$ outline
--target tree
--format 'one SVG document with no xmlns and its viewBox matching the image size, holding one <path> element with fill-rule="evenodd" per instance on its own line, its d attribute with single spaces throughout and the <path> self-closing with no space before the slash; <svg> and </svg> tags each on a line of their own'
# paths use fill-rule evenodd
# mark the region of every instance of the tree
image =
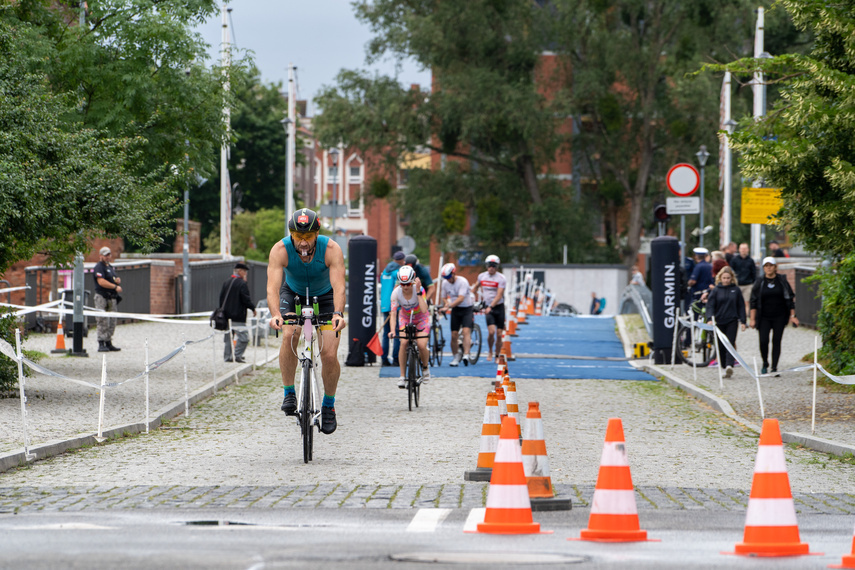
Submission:
<svg viewBox="0 0 855 570">
<path fill-rule="evenodd" d="M 641 231 L 652 208 L 651 198 L 664 198 L 665 175 L 672 164 L 691 160 L 701 142 L 713 149 L 718 122 L 718 85 L 708 77 L 687 77 L 703 60 L 730 59 L 730 53 L 744 52 L 751 29 L 750 6 L 741 0 L 701 0 L 690 2 L 679 0 L 555 0 L 556 48 L 572 66 L 571 82 L 566 90 L 570 112 L 579 119 L 573 143 L 574 175 L 590 180 L 589 191 L 605 216 L 610 246 L 617 247 L 626 266 L 634 263 L 640 244 Z M 623 211 L 628 211 L 625 223 L 625 245 L 620 245 L 618 223 Z M 707 181 L 715 181 L 715 155 L 707 169 Z"/>
<path fill-rule="evenodd" d="M 174 199 L 165 183 L 150 175 L 139 174 L 136 166 L 142 155 L 143 140 L 127 138 L 110 138 L 99 132 L 59 118 L 72 113 L 71 98 L 56 95 L 50 90 L 43 60 L 37 55 L 44 47 L 36 30 L 25 24 L 11 25 L 4 18 L 0 18 L 0 164 L 0 221 L 4 230 L 0 240 L 0 274 L 17 260 L 30 258 L 36 251 L 45 251 L 55 262 L 69 262 L 76 252 L 88 250 L 87 240 L 99 233 L 123 236 L 145 247 L 151 247 L 159 241 Z"/>
<path fill-rule="evenodd" d="M 461 205 L 471 219 L 483 214 L 486 220 L 473 223 L 468 232 L 475 244 L 507 251 L 508 242 L 515 237 L 528 242 L 529 248 L 514 252 L 523 260 L 556 261 L 553 242 L 563 227 L 576 226 L 565 234 L 574 243 L 590 242 L 590 234 L 569 188 L 550 177 L 561 139 L 560 128 L 565 121 L 557 104 L 542 92 L 538 79 L 541 52 L 546 44 L 544 21 L 551 16 L 527 0 L 475 0 L 467 2 L 402 2 L 394 0 L 355 4 L 357 16 L 369 25 L 376 36 L 368 45 L 368 62 L 390 55 L 399 58 L 410 57 L 433 72 L 434 91 L 405 88 L 392 78 L 342 70 L 335 85 L 324 90 L 316 101 L 323 112 L 314 120 L 315 133 L 323 145 L 332 146 L 342 141 L 384 161 L 389 178 L 408 153 L 423 149 L 442 154 L 449 167 L 444 170 L 422 171 L 408 180 L 407 188 L 395 197 L 412 221 L 411 230 L 421 242 L 463 233 L 464 229 L 441 221 Z M 453 196 L 459 205 L 447 202 Z"/>
</svg>

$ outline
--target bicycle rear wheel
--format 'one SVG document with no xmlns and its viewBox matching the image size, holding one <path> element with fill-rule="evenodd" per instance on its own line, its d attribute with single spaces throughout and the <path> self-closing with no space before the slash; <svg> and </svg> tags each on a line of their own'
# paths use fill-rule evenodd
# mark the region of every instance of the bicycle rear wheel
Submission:
<svg viewBox="0 0 855 570">
<path fill-rule="evenodd" d="M 419 364 L 416 356 L 408 346 L 407 367 L 407 381 L 408 403 L 409 410 L 412 411 L 416 388 L 416 366 Z"/>
<path fill-rule="evenodd" d="M 442 328 L 438 323 L 434 323 L 431 330 L 431 334 L 429 338 L 430 346 L 429 354 L 430 364 L 433 366 L 440 366 L 442 361 L 444 346 L 445 345 Z"/>
<path fill-rule="evenodd" d="M 677 351 L 678 357 L 684 363 L 690 366 L 701 367 L 707 367 L 714 358 L 715 350 L 711 343 L 708 339 L 711 333 L 696 328 L 694 332 L 694 343 L 692 339 L 690 327 L 680 325 L 677 340 L 678 344 Z"/>
<path fill-rule="evenodd" d="M 482 344 L 480 324 L 474 323 L 471 333 L 471 339 L 469 355 L 470 364 L 476 364 L 480 356 Z"/>
<path fill-rule="evenodd" d="M 311 419 L 313 415 L 311 403 L 311 369 L 305 364 L 302 371 L 301 398 L 301 404 L 300 425 L 302 434 L 303 452 L 304 463 L 308 463 L 312 458 L 312 448 L 313 442 L 312 423 Z"/>
</svg>

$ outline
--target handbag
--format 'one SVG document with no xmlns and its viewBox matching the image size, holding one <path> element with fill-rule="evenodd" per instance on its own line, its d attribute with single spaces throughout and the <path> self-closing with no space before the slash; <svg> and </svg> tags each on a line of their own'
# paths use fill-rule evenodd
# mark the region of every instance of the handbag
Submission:
<svg viewBox="0 0 855 570">
<path fill-rule="evenodd" d="M 231 288 L 235 281 L 233 278 L 230 283 L 225 296 L 224 297 L 222 305 L 213 311 L 209 320 L 209 322 L 215 330 L 224 331 L 229 330 L 228 319 L 225 313 L 224 309 L 226 301 L 228 300 Z"/>
</svg>

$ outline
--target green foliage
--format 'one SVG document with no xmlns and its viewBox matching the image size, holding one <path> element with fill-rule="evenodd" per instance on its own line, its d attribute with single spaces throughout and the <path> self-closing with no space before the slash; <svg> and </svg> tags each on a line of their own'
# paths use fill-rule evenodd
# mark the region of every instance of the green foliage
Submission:
<svg viewBox="0 0 855 570">
<path fill-rule="evenodd" d="M 810 251 L 825 252 L 840 256 L 849 255 L 855 240 L 855 89 L 855 43 L 855 14 L 850 7 L 804 0 L 783 0 L 779 3 L 790 13 L 796 26 L 815 35 L 815 44 L 809 55 L 791 54 L 760 62 L 742 60 L 726 66 L 739 74 L 760 69 L 766 73 L 768 81 L 781 83 L 781 97 L 763 120 L 755 124 L 746 120 L 733 138 L 733 147 L 742 154 L 740 166 L 745 177 L 765 180 L 766 185 L 782 189 L 783 207 L 778 216 L 780 227 L 786 228 L 790 236 Z"/>
<path fill-rule="evenodd" d="M 384 199 L 390 196 L 393 190 L 391 183 L 384 177 L 376 176 L 369 182 L 369 192 L 372 197 L 379 199 Z"/>
<path fill-rule="evenodd" d="M 0 354 L 0 394 L 11 391 L 18 386 L 18 372 L 17 363 L 4 355 Z M 0 339 L 10 344 L 14 348 L 16 346 L 15 331 L 18 327 L 18 322 L 17 318 L 10 314 L 10 309 L 1 309 L 5 313 L 0 316 Z M 28 377 L 33 373 L 27 366 L 23 366 L 23 374 Z M 37 360 L 32 353 L 28 351 L 24 351 L 26 357 Z M 25 337 L 22 334 L 22 342 Z"/>
<path fill-rule="evenodd" d="M 855 254 L 850 254 L 835 265 L 818 272 L 822 290 L 822 308 L 819 314 L 818 327 L 823 337 L 823 346 L 820 350 L 820 357 L 827 359 L 831 372 L 838 374 L 855 374 L 855 353 L 852 349 L 855 345 L 855 272 Z"/>
<path fill-rule="evenodd" d="M 447 233 L 464 233 L 465 227 L 467 216 L 466 206 L 460 201 L 452 199 L 448 201 L 442 211 L 443 224 Z"/>
<path fill-rule="evenodd" d="M 67 263 L 77 251 L 88 249 L 87 239 L 99 233 L 118 235 L 145 247 L 153 247 L 165 232 L 173 202 L 167 184 L 148 174 L 139 174 L 136 166 L 146 142 L 140 139 L 112 138 L 76 123 L 59 120 L 71 110 L 68 97 L 55 95 L 50 89 L 42 60 L 31 55 L 42 51 L 44 43 L 33 28 L 25 24 L 10 25 L 6 18 L 0 17 L 0 91 L 4 100 L 0 108 L 0 225 L 4 230 L 0 243 L 0 274 L 16 261 L 29 258 L 37 251 L 44 251 L 56 262 Z M 9 8 L 0 9 L 0 16 L 6 16 Z"/>
<path fill-rule="evenodd" d="M 283 208 L 274 208 L 270 209 L 262 209 L 257 212 L 243 212 L 234 216 L 232 220 L 232 253 L 236 256 L 242 256 L 247 259 L 266 262 L 272 246 L 286 235 L 285 228 L 285 216 Z M 209 253 L 215 253 L 219 251 L 219 231 L 215 229 L 204 241 L 205 251 Z"/>
</svg>

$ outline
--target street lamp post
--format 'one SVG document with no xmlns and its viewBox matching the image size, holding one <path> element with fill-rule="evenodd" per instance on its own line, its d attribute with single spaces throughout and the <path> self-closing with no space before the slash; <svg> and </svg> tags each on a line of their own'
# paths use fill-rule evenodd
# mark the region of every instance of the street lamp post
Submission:
<svg viewBox="0 0 855 570">
<path fill-rule="evenodd" d="M 338 167 L 338 157 L 339 151 L 335 148 L 329 151 L 333 167 L 335 168 L 333 179 L 333 193 L 332 198 L 333 212 L 332 229 L 333 237 L 335 237 L 336 233 L 337 204 L 338 206 L 337 197 L 337 189 Z"/>
<path fill-rule="evenodd" d="M 289 190 L 289 185 L 288 181 L 289 171 L 288 165 L 289 161 L 288 142 L 290 133 L 289 132 L 289 127 L 292 121 L 287 117 L 279 121 L 281 122 L 285 131 L 286 141 L 286 152 L 285 175 L 285 188 L 284 201 L 285 223 L 285 235 L 289 235 L 288 224 L 292 213 L 290 209 L 291 202 L 291 198 Z"/>
<path fill-rule="evenodd" d="M 704 242 L 704 176 L 705 166 L 709 156 L 706 145 L 701 145 L 699 150 L 696 154 L 700 167 L 700 196 L 699 219 L 700 230 L 699 245 L 703 248 Z"/>
</svg>

